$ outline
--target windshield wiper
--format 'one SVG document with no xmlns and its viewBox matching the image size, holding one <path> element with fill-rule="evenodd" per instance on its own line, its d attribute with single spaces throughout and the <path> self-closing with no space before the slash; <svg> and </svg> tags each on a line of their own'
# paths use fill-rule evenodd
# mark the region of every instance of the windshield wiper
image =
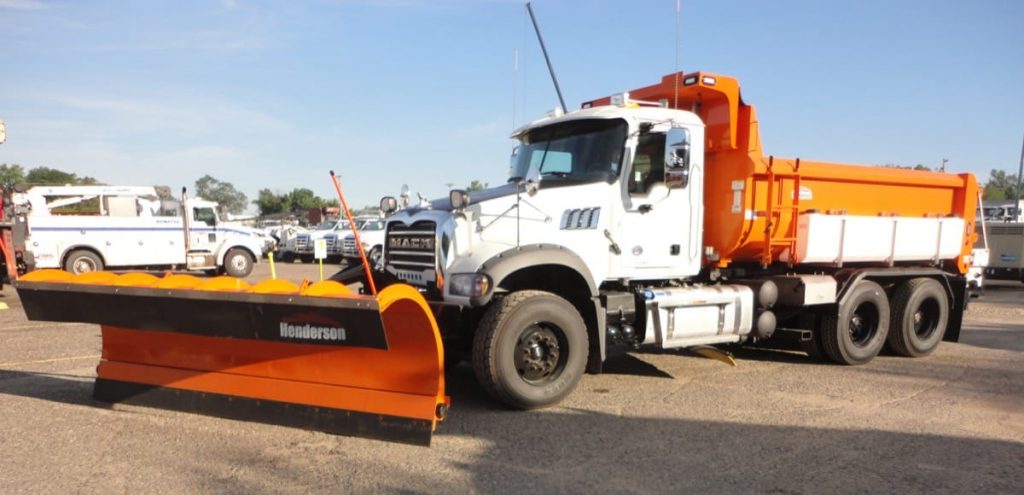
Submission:
<svg viewBox="0 0 1024 495">
<path fill-rule="evenodd" d="M 555 176 L 560 178 L 564 178 L 568 177 L 572 174 L 568 172 L 553 171 L 549 171 L 547 172 L 543 172 L 539 175 L 544 176 Z"/>
</svg>

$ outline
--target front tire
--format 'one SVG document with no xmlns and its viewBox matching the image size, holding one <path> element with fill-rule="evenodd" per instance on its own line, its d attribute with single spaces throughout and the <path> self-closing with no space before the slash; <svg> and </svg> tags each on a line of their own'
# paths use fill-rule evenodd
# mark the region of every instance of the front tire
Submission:
<svg viewBox="0 0 1024 495">
<path fill-rule="evenodd" d="M 378 271 L 382 268 L 381 258 L 382 258 L 382 246 L 375 246 L 367 255 L 368 262 L 373 270 Z"/>
<path fill-rule="evenodd" d="M 864 364 L 872 360 L 879 352 L 886 341 L 889 328 L 890 308 L 887 296 L 881 286 L 874 282 L 863 280 L 856 284 L 836 312 L 825 314 L 822 318 L 818 334 L 821 339 L 822 349 L 830 360 L 840 364 L 849 365 Z"/>
<path fill-rule="evenodd" d="M 928 355 L 937 348 L 947 327 L 949 315 L 949 302 L 945 290 L 938 281 L 928 278 L 917 278 L 904 283 L 895 290 L 892 300 L 892 325 L 887 340 L 888 347 L 897 354 L 908 357 L 920 357 Z"/>
<path fill-rule="evenodd" d="M 249 275 L 253 269 L 253 258 L 244 250 L 235 248 L 228 251 L 224 258 L 223 267 L 226 273 L 231 276 L 237 278 L 243 278 Z"/>
<path fill-rule="evenodd" d="M 68 255 L 65 261 L 65 271 L 75 274 L 85 273 L 95 271 L 102 271 L 104 267 L 102 259 L 94 252 L 86 250 L 75 250 Z"/>
<path fill-rule="evenodd" d="M 531 409 L 552 405 L 562 400 L 576 387 L 584 371 L 587 360 L 588 337 L 585 323 L 576 308 L 566 300 L 552 293 L 531 290 L 515 292 L 492 303 L 479 324 L 474 338 L 472 361 L 475 374 L 482 387 L 496 399 L 514 408 Z"/>
</svg>

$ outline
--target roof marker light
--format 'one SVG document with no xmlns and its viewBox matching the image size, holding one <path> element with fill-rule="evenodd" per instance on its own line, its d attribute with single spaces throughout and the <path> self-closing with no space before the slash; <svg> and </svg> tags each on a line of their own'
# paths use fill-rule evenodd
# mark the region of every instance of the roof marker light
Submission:
<svg viewBox="0 0 1024 495">
<path fill-rule="evenodd" d="M 706 85 L 712 86 L 715 85 L 717 81 L 715 77 L 709 76 L 704 76 L 702 79 L 702 83 Z"/>
</svg>

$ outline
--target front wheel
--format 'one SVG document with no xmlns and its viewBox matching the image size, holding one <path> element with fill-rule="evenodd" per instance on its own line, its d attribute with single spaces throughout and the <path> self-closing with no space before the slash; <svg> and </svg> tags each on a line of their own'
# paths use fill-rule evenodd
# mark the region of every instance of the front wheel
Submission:
<svg viewBox="0 0 1024 495">
<path fill-rule="evenodd" d="M 233 277 L 239 278 L 243 278 L 249 275 L 253 269 L 253 259 L 245 250 L 235 248 L 228 251 L 224 258 L 224 269 L 227 274 Z"/>
<path fill-rule="evenodd" d="M 587 360 L 588 336 L 584 321 L 574 306 L 564 299 L 552 293 L 531 290 L 515 292 L 493 303 L 482 318 L 474 337 L 472 356 L 473 367 L 479 383 L 493 397 L 514 408 L 531 409 L 548 406 L 559 402 L 575 388 L 584 371 Z"/>
</svg>

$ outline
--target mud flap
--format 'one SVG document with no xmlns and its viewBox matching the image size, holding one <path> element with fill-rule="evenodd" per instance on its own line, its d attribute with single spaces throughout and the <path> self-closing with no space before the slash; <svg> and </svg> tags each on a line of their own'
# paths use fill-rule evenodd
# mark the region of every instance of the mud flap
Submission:
<svg viewBox="0 0 1024 495">
<path fill-rule="evenodd" d="M 30 320 L 87 322 L 101 325 L 102 351 L 94 392 L 98 400 L 138 404 L 213 415 L 428 446 L 433 432 L 447 411 L 448 399 L 444 394 L 443 357 L 439 331 L 425 299 L 413 288 L 405 285 L 390 285 L 376 297 L 352 295 L 344 285 L 328 281 L 301 288 L 290 282 L 272 279 L 252 286 L 228 277 L 201 279 L 185 275 L 156 276 L 97 272 L 75 276 L 49 269 L 28 274 L 15 284 Z"/>
</svg>

